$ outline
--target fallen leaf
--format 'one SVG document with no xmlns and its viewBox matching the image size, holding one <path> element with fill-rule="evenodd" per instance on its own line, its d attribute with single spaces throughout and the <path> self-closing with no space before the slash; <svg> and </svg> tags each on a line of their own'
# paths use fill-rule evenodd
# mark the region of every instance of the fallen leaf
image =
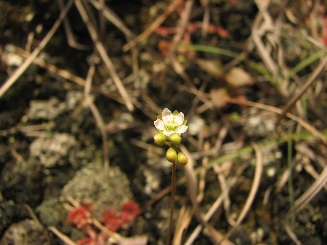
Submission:
<svg viewBox="0 0 327 245">
<path fill-rule="evenodd" d="M 220 61 L 216 59 L 214 60 L 197 59 L 196 62 L 197 64 L 200 68 L 214 77 L 219 78 L 223 75 L 223 67 Z"/>
<path fill-rule="evenodd" d="M 251 85 L 253 84 L 253 80 L 249 73 L 248 73 L 241 68 L 235 67 L 234 66 L 225 76 L 225 78 L 228 84 L 233 86 L 235 87 L 239 87 L 247 85 Z"/>
<path fill-rule="evenodd" d="M 221 88 L 217 89 L 212 89 L 209 94 L 211 100 L 214 106 L 219 109 L 222 108 L 228 104 L 228 99 L 229 101 L 230 97 L 226 88 Z"/>
</svg>

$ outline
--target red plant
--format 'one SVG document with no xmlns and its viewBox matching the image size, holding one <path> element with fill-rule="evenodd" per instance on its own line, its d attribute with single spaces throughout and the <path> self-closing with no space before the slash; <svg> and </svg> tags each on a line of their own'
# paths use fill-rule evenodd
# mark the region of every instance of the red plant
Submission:
<svg viewBox="0 0 327 245">
<path fill-rule="evenodd" d="M 92 238 L 90 237 L 85 237 L 87 238 L 83 238 L 77 241 L 76 242 L 77 245 L 84 245 L 84 244 L 88 245 L 92 242 Z"/>
<path fill-rule="evenodd" d="M 118 230 L 123 224 L 124 223 L 120 216 L 120 214 L 115 211 L 111 209 L 109 209 L 109 210 L 103 213 L 102 216 L 102 222 L 106 228 L 107 227 L 110 230 L 114 232 Z"/>
<path fill-rule="evenodd" d="M 75 225 L 79 229 L 83 228 L 88 237 L 80 239 L 76 243 L 79 245 L 101 245 L 106 243 L 104 242 L 109 236 L 103 232 L 93 223 L 91 211 L 93 211 L 94 207 L 93 205 L 84 203 L 80 205 L 71 209 L 68 218 L 69 222 Z M 133 221 L 140 211 L 139 206 L 133 201 L 128 201 L 121 206 L 120 212 L 115 211 L 110 206 L 107 211 L 103 212 L 101 219 L 103 225 L 108 229 L 113 232 L 117 231 L 119 229 L 124 225 Z"/>
<path fill-rule="evenodd" d="M 133 201 L 128 201 L 121 206 L 121 212 L 119 213 L 111 209 L 110 209 L 102 214 L 102 221 L 105 227 L 106 226 L 110 231 L 115 231 L 122 227 L 123 225 L 128 223 L 135 219 L 135 217 L 139 214 L 140 210 L 140 209 L 137 204 Z"/>
<path fill-rule="evenodd" d="M 89 223 L 88 218 L 89 220 L 90 215 L 90 211 L 92 211 L 94 207 L 93 206 L 92 204 L 83 203 L 82 201 L 81 205 L 73 208 L 72 209 L 69 214 L 68 217 L 69 222 L 75 225 L 76 225 L 76 227 L 80 229 L 81 228 L 85 226 L 85 225 Z"/>
<path fill-rule="evenodd" d="M 128 201 L 130 202 L 127 202 L 121 206 L 121 217 L 124 223 L 130 222 L 135 219 L 135 217 L 139 214 L 140 210 L 140 209 L 136 203 L 132 201 Z"/>
</svg>

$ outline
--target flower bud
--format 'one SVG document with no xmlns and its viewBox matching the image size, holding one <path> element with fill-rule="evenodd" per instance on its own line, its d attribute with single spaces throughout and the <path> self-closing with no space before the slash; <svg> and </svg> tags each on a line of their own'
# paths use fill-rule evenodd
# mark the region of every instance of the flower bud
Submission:
<svg viewBox="0 0 327 245">
<path fill-rule="evenodd" d="M 158 132 L 154 137 L 154 142 L 157 146 L 161 146 L 165 144 L 167 140 L 166 137 L 163 132 Z"/>
<path fill-rule="evenodd" d="M 172 143 L 176 145 L 179 145 L 181 142 L 181 136 L 179 134 L 175 133 L 174 133 L 170 135 L 169 138 Z"/>
<path fill-rule="evenodd" d="M 175 162 L 177 158 L 177 154 L 175 149 L 171 147 L 167 150 L 166 155 L 166 157 L 169 162 Z"/>
<path fill-rule="evenodd" d="M 188 159 L 186 155 L 184 153 L 180 152 L 179 152 L 177 157 L 178 163 L 184 166 L 188 163 Z"/>
</svg>

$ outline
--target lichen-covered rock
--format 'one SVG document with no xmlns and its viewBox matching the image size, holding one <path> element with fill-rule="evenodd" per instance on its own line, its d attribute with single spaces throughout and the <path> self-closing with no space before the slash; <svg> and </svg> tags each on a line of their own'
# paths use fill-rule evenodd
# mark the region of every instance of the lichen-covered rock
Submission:
<svg viewBox="0 0 327 245">
<path fill-rule="evenodd" d="M 62 223 L 62 219 L 66 214 L 67 216 L 67 211 L 62 207 L 62 203 L 56 198 L 46 200 L 36 208 L 36 213 L 40 222 L 44 225 L 48 227 L 49 226 L 53 226 L 57 227 L 58 226 L 62 226 L 61 221 Z"/>
<path fill-rule="evenodd" d="M 2 194 L 6 200 L 13 200 L 17 203 L 26 203 L 32 207 L 38 205 L 42 198 L 42 180 L 44 175 L 42 171 L 41 165 L 36 161 L 30 158 L 27 162 L 18 162 L 10 164 L 6 164 L 1 173 L 0 180 L 0 187 Z"/>
<path fill-rule="evenodd" d="M 129 181 L 124 173 L 117 167 L 110 167 L 107 172 L 102 165 L 92 163 L 80 170 L 71 181 L 67 183 L 63 189 L 61 195 L 64 200 L 68 196 L 72 197 L 79 202 L 83 201 L 87 201 L 94 204 L 99 215 L 105 208 L 111 207 L 118 210 L 123 203 L 132 199 L 132 195 L 129 184 Z"/>
<path fill-rule="evenodd" d="M 16 220 L 20 220 L 28 218 L 30 216 L 27 210 L 23 205 L 24 204 L 18 204 L 11 200 L 9 201 L 4 201 L 0 202 L 0 234 L 3 234 L 6 229 Z"/>
<path fill-rule="evenodd" d="M 27 219 L 22 221 L 21 221 L 12 225 L 7 229 L 0 242 L 1 245 L 50 245 L 50 243 L 49 232 L 39 223 L 36 221 Z"/>
<path fill-rule="evenodd" d="M 27 116 L 29 120 L 41 120 L 39 119 L 48 120 L 52 120 L 65 111 L 65 104 L 61 102 L 57 98 L 53 97 L 49 100 L 35 100 L 30 102 L 30 108 L 28 112 Z"/>
<path fill-rule="evenodd" d="M 30 154 L 40 160 L 40 162 L 44 167 L 49 168 L 53 167 L 57 165 L 63 165 L 68 162 L 67 159 L 70 149 L 77 143 L 74 137 L 68 134 L 64 133 L 54 133 L 56 134 L 51 134 L 40 137 L 33 141 L 30 147 Z"/>
</svg>

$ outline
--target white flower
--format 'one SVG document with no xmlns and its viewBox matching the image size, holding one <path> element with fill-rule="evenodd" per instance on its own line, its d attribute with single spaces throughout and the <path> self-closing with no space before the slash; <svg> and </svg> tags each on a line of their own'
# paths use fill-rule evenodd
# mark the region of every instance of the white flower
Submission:
<svg viewBox="0 0 327 245">
<path fill-rule="evenodd" d="M 176 110 L 173 114 L 169 109 L 165 108 L 162 113 L 162 117 L 158 119 L 154 122 L 154 124 L 156 128 L 164 133 L 164 135 L 169 136 L 174 133 L 181 134 L 187 131 L 188 126 L 186 126 L 186 121 L 184 121 L 184 115 L 181 111 L 179 114 Z"/>
</svg>

